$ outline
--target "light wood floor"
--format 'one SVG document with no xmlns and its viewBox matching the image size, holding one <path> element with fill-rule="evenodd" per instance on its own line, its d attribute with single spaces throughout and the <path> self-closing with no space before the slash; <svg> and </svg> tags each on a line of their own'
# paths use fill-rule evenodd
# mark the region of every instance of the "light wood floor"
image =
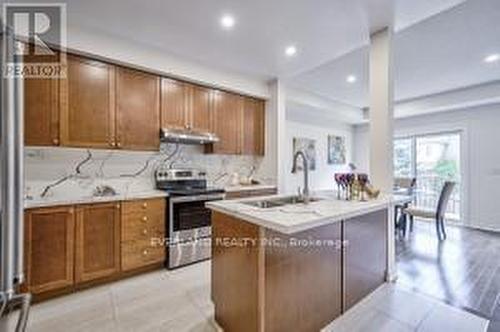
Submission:
<svg viewBox="0 0 500 332">
<path fill-rule="evenodd" d="M 403 239 L 397 239 L 398 284 L 418 292 L 435 297 L 455 306 L 464 308 L 485 318 L 491 320 L 489 332 L 500 332 L 500 233 L 482 231 L 461 227 L 447 227 L 448 239 L 442 242 L 437 241 L 434 225 L 423 221 L 415 221 L 415 230 Z"/>
</svg>

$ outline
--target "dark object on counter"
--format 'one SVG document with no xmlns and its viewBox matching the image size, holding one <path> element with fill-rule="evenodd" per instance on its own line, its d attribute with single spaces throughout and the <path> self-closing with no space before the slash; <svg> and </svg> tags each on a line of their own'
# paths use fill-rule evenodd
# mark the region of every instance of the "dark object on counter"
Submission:
<svg viewBox="0 0 500 332">
<path fill-rule="evenodd" d="M 93 194 L 94 197 L 104 197 L 115 196 L 118 194 L 117 193 L 113 187 L 106 185 L 101 185 L 99 186 L 98 186 L 94 189 Z"/>
</svg>

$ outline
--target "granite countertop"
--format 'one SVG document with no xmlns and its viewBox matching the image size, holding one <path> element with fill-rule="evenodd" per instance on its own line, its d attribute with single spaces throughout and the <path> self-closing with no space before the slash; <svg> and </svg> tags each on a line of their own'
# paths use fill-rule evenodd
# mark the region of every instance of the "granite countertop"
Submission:
<svg viewBox="0 0 500 332">
<path fill-rule="evenodd" d="M 119 190 L 117 195 L 111 196 L 96 197 L 89 194 L 66 196 L 63 195 L 49 196 L 45 198 L 38 197 L 31 199 L 25 199 L 25 209 L 44 207 L 82 204 L 102 203 L 107 202 L 122 201 L 139 199 L 168 197 L 168 194 L 164 191 L 152 189 L 145 189 L 147 190 L 131 191 L 124 193 L 120 193 Z M 260 184 L 258 185 L 234 186 L 229 186 L 225 188 L 226 192 L 233 192 L 247 190 L 252 190 L 273 189 L 277 186 Z"/>
<path fill-rule="evenodd" d="M 270 208 L 261 208 L 243 204 L 246 202 L 257 201 L 272 198 L 288 197 L 290 195 L 277 195 L 255 198 L 250 198 L 235 200 L 209 202 L 205 204 L 211 209 L 246 221 L 276 231 L 287 234 L 291 234 L 346 219 L 354 217 L 379 210 L 384 208 L 388 208 L 407 199 L 404 196 L 384 195 L 377 199 L 366 201 L 367 202 L 337 200 L 334 192 L 317 192 L 312 197 L 322 198 L 321 200 L 307 204 L 288 205 Z"/>
<path fill-rule="evenodd" d="M 129 192 L 125 194 L 118 193 L 117 195 L 111 196 L 95 197 L 97 196 L 74 196 L 76 197 L 50 196 L 45 198 L 25 199 L 25 209 L 44 207 L 68 205 L 85 204 L 99 203 L 132 200 L 139 199 L 158 198 L 167 197 L 168 195 L 165 191 L 151 189 L 151 190 L 133 192 Z"/>
</svg>

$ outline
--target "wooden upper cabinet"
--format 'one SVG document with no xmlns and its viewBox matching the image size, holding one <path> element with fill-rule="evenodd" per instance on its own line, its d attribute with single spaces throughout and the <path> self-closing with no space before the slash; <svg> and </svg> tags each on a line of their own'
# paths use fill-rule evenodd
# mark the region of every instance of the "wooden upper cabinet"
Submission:
<svg viewBox="0 0 500 332">
<path fill-rule="evenodd" d="M 84 205 L 77 207 L 76 224 L 76 244 L 75 267 L 75 279 L 77 283 L 110 276 L 120 271 L 120 204 L 115 202 L 111 203 Z"/>
<path fill-rule="evenodd" d="M 157 150 L 159 147 L 160 123 L 160 77 L 135 70 L 123 68 L 117 68 L 116 73 L 116 107 L 117 125 L 116 144 L 118 148 L 137 150 Z"/>
<path fill-rule="evenodd" d="M 189 91 L 190 86 L 186 83 L 172 79 L 162 78 L 161 81 L 161 128 L 182 129 L 186 129 L 189 121 L 188 105 Z"/>
<path fill-rule="evenodd" d="M 247 97 L 244 100 L 243 117 L 242 144 L 242 154 L 255 155 L 264 155 L 265 145 L 265 101 Z"/>
<path fill-rule="evenodd" d="M 58 207 L 54 208 L 45 208 L 28 210 L 25 215 L 25 247 L 26 281 L 25 285 L 28 291 L 34 294 L 38 294 L 47 291 L 65 288 L 73 285 L 74 281 L 74 254 L 75 220 L 73 211 L 73 207 Z"/>
<path fill-rule="evenodd" d="M 211 149 L 211 152 L 223 154 L 241 154 L 241 135 L 243 115 L 243 99 L 241 96 L 222 91 L 214 91 L 213 100 L 214 131 L 220 140 L 218 143 L 214 143 Z"/>
<path fill-rule="evenodd" d="M 59 79 L 53 79 L 29 78 L 24 80 L 24 104 L 25 113 L 24 117 L 25 133 L 25 144 L 31 146 L 42 146 L 59 145 Z"/>
<path fill-rule="evenodd" d="M 207 88 L 199 86 L 191 85 L 189 89 L 189 116 L 190 120 L 188 126 L 189 124 L 190 129 L 200 132 L 213 132 L 212 121 L 212 89 Z"/>
<path fill-rule="evenodd" d="M 67 79 L 61 80 L 61 124 L 60 128 L 61 140 L 61 145 L 68 146 L 102 148 L 115 146 L 115 89 L 114 85 L 115 81 L 114 66 L 105 63 L 76 56 L 68 55 Z"/>
</svg>

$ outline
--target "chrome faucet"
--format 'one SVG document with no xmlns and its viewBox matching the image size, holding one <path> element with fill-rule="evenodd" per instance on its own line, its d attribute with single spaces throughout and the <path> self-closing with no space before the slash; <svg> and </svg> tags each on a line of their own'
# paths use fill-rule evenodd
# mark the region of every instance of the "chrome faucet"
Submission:
<svg viewBox="0 0 500 332">
<path fill-rule="evenodd" d="M 299 190 L 299 195 L 302 200 L 303 198 L 303 200 L 305 204 L 309 203 L 310 194 L 309 191 L 309 181 L 308 177 L 309 175 L 308 160 L 304 152 L 302 151 L 297 151 L 294 156 L 293 161 L 292 173 L 295 173 L 297 170 L 297 161 L 299 156 L 302 157 L 303 162 L 304 180 L 304 186 L 301 192 L 300 188 Z"/>
</svg>

